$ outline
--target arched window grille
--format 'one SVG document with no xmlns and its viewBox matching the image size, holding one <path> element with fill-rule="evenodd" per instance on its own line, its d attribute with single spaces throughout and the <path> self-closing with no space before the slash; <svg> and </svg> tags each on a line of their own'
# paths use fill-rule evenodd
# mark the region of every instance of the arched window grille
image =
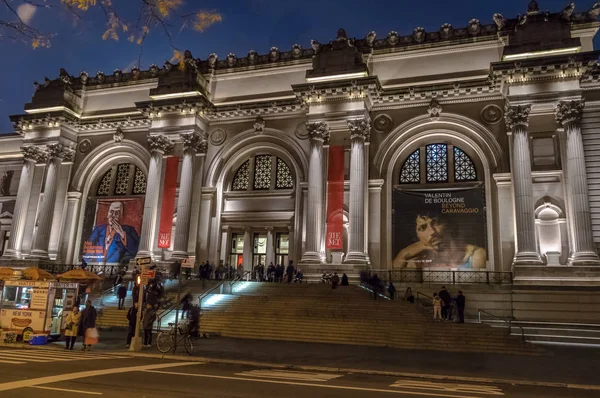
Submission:
<svg viewBox="0 0 600 398">
<path fill-rule="evenodd" d="M 463 151 L 459 147 L 454 147 L 454 175 L 455 181 L 477 181 L 477 175 L 475 167 L 470 157 Z"/>
<path fill-rule="evenodd" d="M 272 155 L 258 155 L 247 160 L 239 166 L 234 175 L 231 186 L 232 191 L 262 190 L 285 189 L 294 189 L 294 178 L 291 170 L 284 160 Z"/>
<path fill-rule="evenodd" d="M 420 149 L 417 149 L 407 158 L 401 170 L 400 177 L 400 183 L 420 183 Z"/>
<path fill-rule="evenodd" d="M 437 183 L 460 182 L 478 181 L 477 173 L 475 164 L 466 152 L 455 146 L 443 143 L 436 143 L 420 147 L 408 156 L 401 167 L 399 178 L 399 184 L 426 184 Z"/>
<path fill-rule="evenodd" d="M 141 195 L 146 193 L 146 176 L 143 171 L 133 164 L 123 163 L 112 167 L 102 176 L 96 190 L 96 196 L 116 196 Z"/>
</svg>

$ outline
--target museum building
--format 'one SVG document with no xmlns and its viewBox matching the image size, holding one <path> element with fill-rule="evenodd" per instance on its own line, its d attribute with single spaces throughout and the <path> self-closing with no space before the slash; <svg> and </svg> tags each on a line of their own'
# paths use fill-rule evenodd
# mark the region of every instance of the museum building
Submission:
<svg viewBox="0 0 600 398">
<path fill-rule="evenodd" d="M 591 284 L 600 282 L 600 133 L 600 65 L 592 43 L 599 26 L 600 5 L 578 13 L 570 6 L 556 13 L 541 10 L 533 0 L 517 19 L 495 14 L 490 25 L 473 18 L 462 28 L 444 24 L 436 32 L 417 27 L 410 34 L 369 32 L 362 38 L 352 38 L 341 28 L 333 39 L 239 56 L 196 58 L 188 50 L 180 63 L 126 71 L 71 74 L 62 68 L 57 78 L 35 84 L 35 93 L 20 115 L 11 116 L 16 133 L 0 136 L 0 238 L 3 260 L 15 264 L 34 262 L 124 264 L 137 257 L 150 257 L 158 263 L 184 259 L 250 268 L 259 264 L 292 262 L 315 272 L 322 270 L 354 272 L 365 267 L 381 270 L 423 268 L 469 270 L 511 271 L 515 284 Z"/>
</svg>

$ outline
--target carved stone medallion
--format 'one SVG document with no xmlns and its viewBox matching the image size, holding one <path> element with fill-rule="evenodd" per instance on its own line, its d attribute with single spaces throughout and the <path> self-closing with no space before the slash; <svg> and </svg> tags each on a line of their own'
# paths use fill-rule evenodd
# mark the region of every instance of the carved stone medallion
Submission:
<svg viewBox="0 0 600 398">
<path fill-rule="evenodd" d="M 297 126 L 295 130 L 295 134 L 297 138 L 302 140 L 307 139 L 309 135 L 306 127 L 306 123 L 302 122 L 300 122 Z"/>
<path fill-rule="evenodd" d="M 86 154 L 90 152 L 92 145 L 90 140 L 88 139 L 84 139 L 79 143 L 78 148 L 79 152 L 83 154 Z"/>
<path fill-rule="evenodd" d="M 483 108 L 481 112 L 481 118 L 484 123 L 491 124 L 495 124 L 499 123 L 502 119 L 503 115 L 503 111 L 498 105 L 490 104 Z"/>
<path fill-rule="evenodd" d="M 385 114 L 380 114 L 375 117 L 372 122 L 374 130 L 379 133 L 387 133 L 392 129 L 393 125 L 393 120 L 389 115 Z"/>
<path fill-rule="evenodd" d="M 227 136 L 227 134 L 225 130 L 220 128 L 217 128 L 210 133 L 209 137 L 210 143 L 214 146 L 218 146 L 222 145 L 225 141 Z"/>
</svg>

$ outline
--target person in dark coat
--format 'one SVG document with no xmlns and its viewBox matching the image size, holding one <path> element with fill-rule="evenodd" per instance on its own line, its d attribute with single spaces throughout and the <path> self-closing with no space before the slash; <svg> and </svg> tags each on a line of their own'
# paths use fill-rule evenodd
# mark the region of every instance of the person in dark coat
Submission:
<svg viewBox="0 0 600 398">
<path fill-rule="evenodd" d="M 181 299 L 180 305 L 181 303 L 182 309 L 182 319 L 186 319 L 186 314 L 189 315 L 189 313 L 191 305 L 192 296 L 189 292 Z"/>
<path fill-rule="evenodd" d="M 462 291 L 459 290 L 456 299 L 457 310 L 458 312 L 459 323 L 464 323 L 464 312 L 466 304 L 466 299 L 462 292 Z"/>
<path fill-rule="evenodd" d="M 349 281 L 348 277 L 346 273 L 343 273 L 341 280 L 341 285 L 344 286 L 349 286 Z"/>
<path fill-rule="evenodd" d="M 138 304 L 137 302 L 134 302 L 132 307 L 129 308 L 127 315 L 127 319 L 129 323 L 127 339 L 126 344 L 126 348 L 130 348 L 131 341 L 135 334 L 137 320 Z"/>
<path fill-rule="evenodd" d="M 382 283 L 377 274 L 373 274 L 371 278 L 371 282 L 370 282 L 373 293 L 374 300 L 377 300 L 380 289 Z"/>
<path fill-rule="evenodd" d="M 339 284 L 340 279 L 336 272 L 335 271 L 331 279 L 332 289 L 336 289 L 338 284 Z"/>
<path fill-rule="evenodd" d="M 388 291 L 390 299 L 393 300 L 395 299 L 396 291 L 396 290 L 395 286 L 394 286 L 392 281 L 391 280 L 388 287 Z"/>
<path fill-rule="evenodd" d="M 142 324 L 144 331 L 144 347 L 151 347 L 152 341 L 152 330 L 154 322 L 156 319 L 156 312 L 153 306 L 149 303 L 146 308 L 143 315 Z"/>
<path fill-rule="evenodd" d="M 442 319 L 445 320 L 451 320 L 452 316 L 451 304 L 452 300 L 450 293 L 447 291 L 445 286 L 443 286 L 441 291 L 438 294 L 443 303 L 442 306 Z"/>
<path fill-rule="evenodd" d="M 291 261 L 290 262 L 286 270 L 287 282 L 288 283 L 292 283 L 294 272 L 294 267 Z"/>
<path fill-rule="evenodd" d="M 91 349 L 91 345 L 86 346 L 85 341 L 86 332 L 88 329 L 95 328 L 96 326 L 97 311 L 90 300 L 87 299 L 85 309 L 81 313 L 80 327 L 78 329 L 78 335 L 84 337 L 84 343 L 82 349 L 83 351 Z"/>
<path fill-rule="evenodd" d="M 124 309 L 124 305 L 125 299 L 127 295 L 127 287 L 125 283 L 121 283 L 121 284 L 118 288 L 117 292 L 118 300 L 118 309 L 120 310 Z"/>
</svg>

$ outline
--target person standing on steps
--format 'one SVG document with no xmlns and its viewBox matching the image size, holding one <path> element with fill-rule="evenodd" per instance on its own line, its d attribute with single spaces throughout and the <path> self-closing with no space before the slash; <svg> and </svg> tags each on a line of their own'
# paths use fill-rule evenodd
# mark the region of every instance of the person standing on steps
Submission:
<svg viewBox="0 0 600 398">
<path fill-rule="evenodd" d="M 339 275 L 338 277 L 337 272 L 334 272 L 334 273 L 331 280 L 332 285 L 332 289 L 336 289 L 338 284 L 339 284 L 340 280 Z"/>
<path fill-rule="evenodd" d="M 433 300 L 433 304 L 434 312 L 433 319 L 435 320 L 437 316 L 437 319 L 442 320 L 442 316 L 441 314 L 443 302 L 440 298 L 437 293 L 434 293 Z"/>
<path fill-rule="evenodd" d="M 126 344 L 126 348 L 130 348 L 131 341 L 135 334 L 137 318 L 138 306 L 138 301 L 134 302 L 133 306 L 129 308 L 127 315 L 127 319 L 129 323 L 127 339 Z"/>
<path fill-rule="evenodd" d="M 96 324 L 97 312 L 91 301 L 87 299 L 86 303 L 85 308 L 81 313 L 80 326 L 77 331 L 79 336 L 82 336 L 84 339 L 82 350 L 91 350 L 91 344 L 85 344 L 86 333 L 88 329 L 96 329 Z"/>
<path fill-rule="evenodd" d="M 288 283 L 292 283 L 294 272 L 294 268 L 293 263 L 291 260 L 286 270 L 287 282 Z"/>
<path fill-rule="evenodd" d="M 410 287 L 407 287 L 404 297 L 404 301 L 408 301 L 409 303 L 414 304 L 415 300 L 414 296 Z"/>
<path fill-rule="evenodd" d="M 192 295 L 188 292 L 181 300 L 180 305 L 181 303 L 182 311 L 182 319 L 186 319 L 186 315 L 189 315 L 189 313 L 191 306 Z"/>
<path fill-rule="evenodd" d="M 142 324 L 144 331 L 144 347 L 151 347 L 152 341 L 152 332 L 153 324 L 156 319 L 156 312 L 153 305 L 148 303 L 145 310 L 143 315 Z"/>
<path fill-rule="evenodd" d="M 81 312 L 80 314 L 79 309 L 76 305 L 71 312 L 67 316 L 65 320 L 66 327 L 64 332 L 66 343 L 65 349 L 69 350 L 73 350 L 74 345 L 77 337 L 79 325 L 81 318 Z"/>
<path fill-rule="evenodd" d="M 456 303 L 458 314 L 458 322 L 460 323 L 464 323 L 464 312 L 466 304 L 466 298 L 463 294 L 459 289 L 456 299 Z"/>
<path fill-rule="evenodd" d="M 442 304 L 442 308 L 441 313 L 443 321 L 444 320 L 451 320 L 452 318 L 452 307 L 451 309 L 452 298 L 449 292 L 447 291 L 445 286 L 444 285 L 439 293 L 439 296 L 443 303 Z"/>
<path fill-rule="evenodd" d="M 349 286 L 349 281 L 348 277 L 346 273 L 343 273 L 341 280 L 341 285 L 344 286 Z"/>
<path fill-rule="evenodd" d="M 395 298 L 396 293 L 396 289 L 391 280 L 389 283 L 388 289 L 388 293 L 390 298 L 390 300 L 394 300 Z"/>
<path fill-rule="evenodd" d="M 376 273 L 372 275 L 371 282 L 371 288 L 372 286 L 374 300 L 377 300 L 380 289 L 380 287 L 382 283 L 377 274 Z"/>
<path fill-rule="evenodd" d="M 124 309 L 124 305 L 125 299 L 127 295 L 127 287 L 125 283 L 123 282 L 118 288 L 117 292 L 118 302 L 118 309 L 120 310 Z"/>
</svg>

